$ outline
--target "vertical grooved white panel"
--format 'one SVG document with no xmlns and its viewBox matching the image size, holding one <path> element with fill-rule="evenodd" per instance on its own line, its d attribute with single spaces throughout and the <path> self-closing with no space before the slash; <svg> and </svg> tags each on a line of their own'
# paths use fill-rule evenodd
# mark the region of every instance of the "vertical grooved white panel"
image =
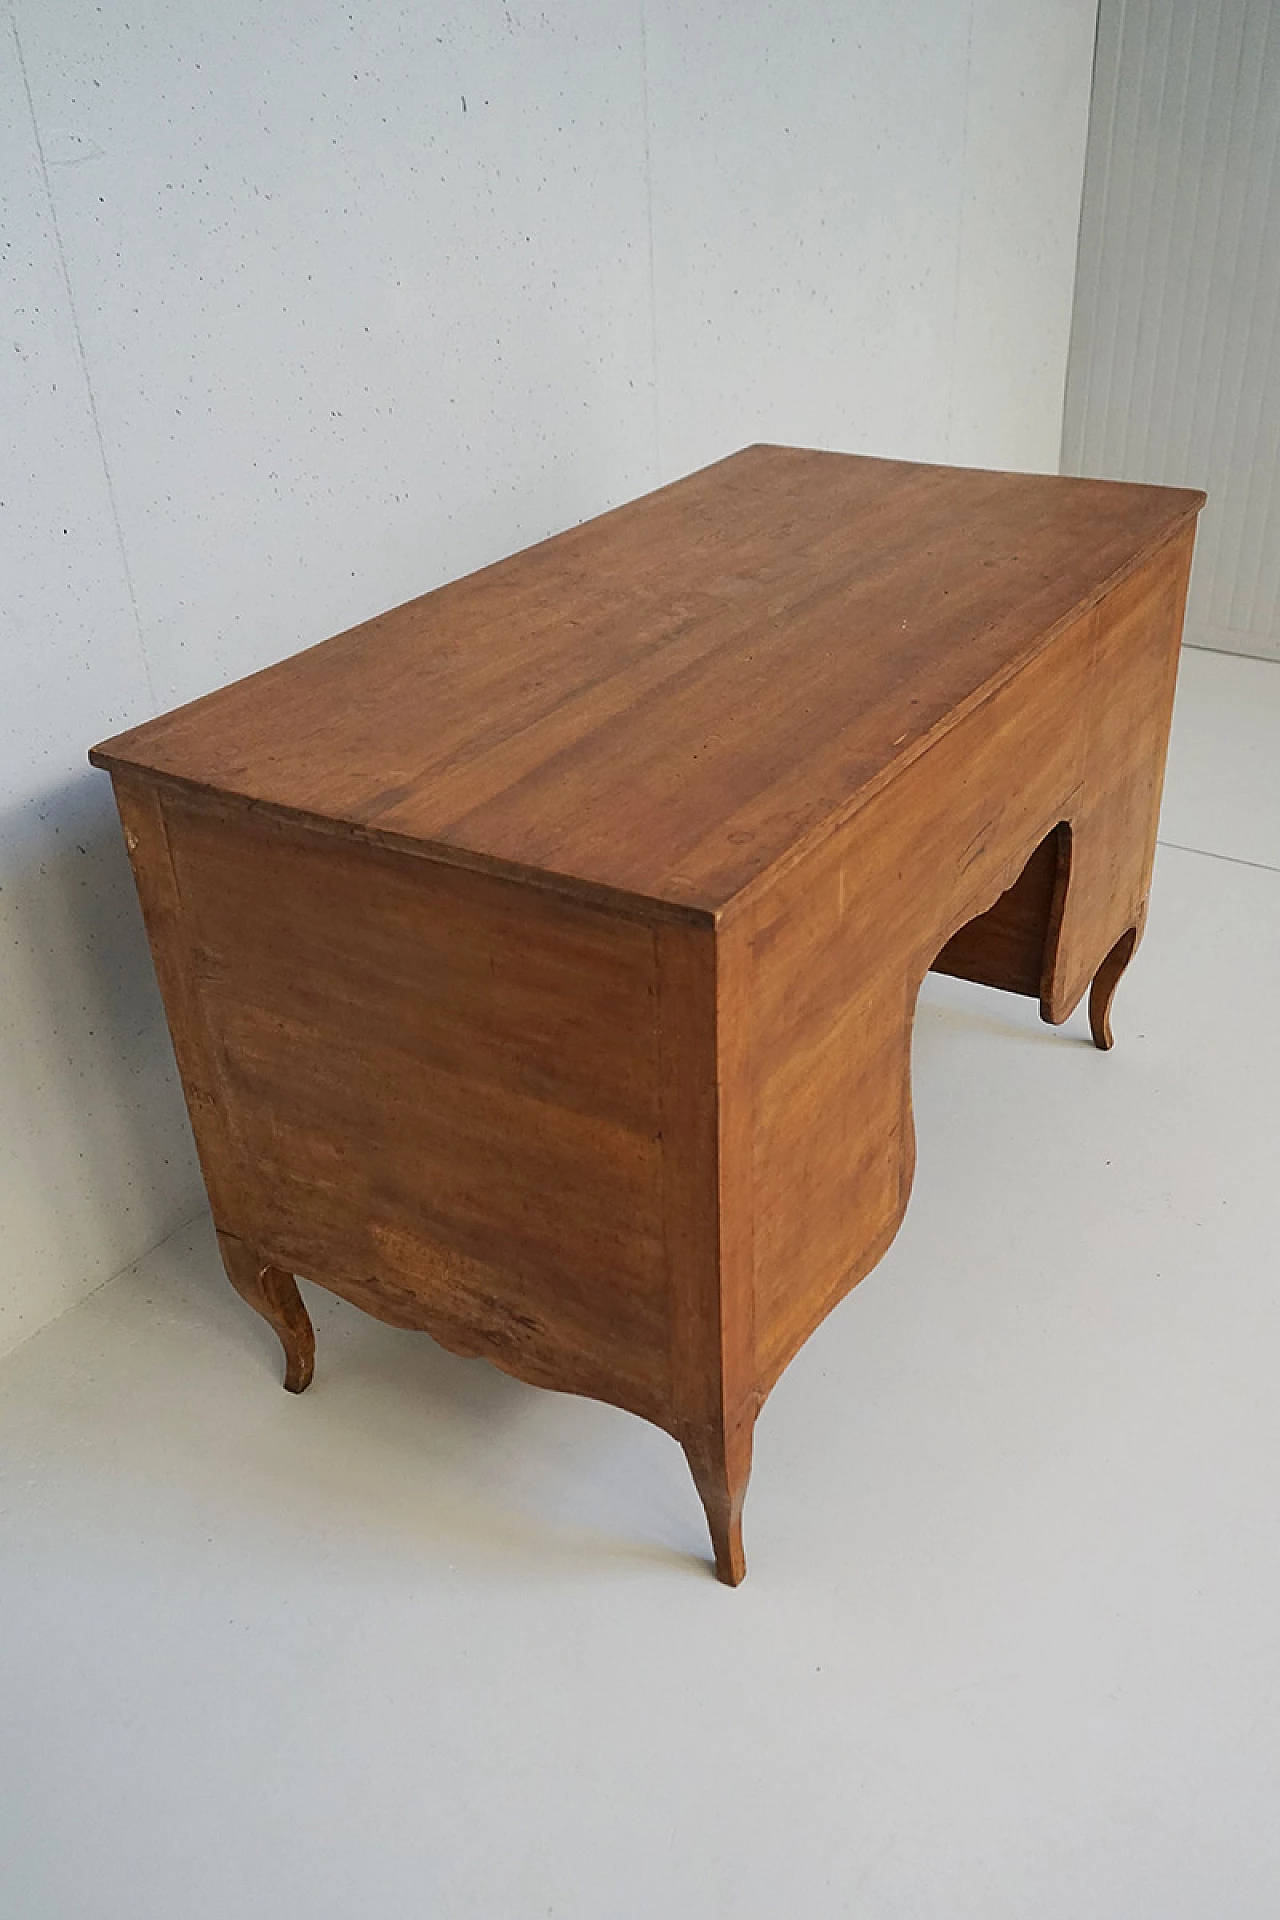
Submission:
<svg viewBox="0 0 1280 1920">
<path fill-rule="evenodd" d="M 1102 0 L 1067 391 L 1063 464 L 1068 471 L 1206 487 L 1211 498 L 1201 523 L 1187 621 L 1188 641 L 1224 650 L 1280 658 L 1280 100 L 1280 7 L 1275 0 Z"/>
</svg>

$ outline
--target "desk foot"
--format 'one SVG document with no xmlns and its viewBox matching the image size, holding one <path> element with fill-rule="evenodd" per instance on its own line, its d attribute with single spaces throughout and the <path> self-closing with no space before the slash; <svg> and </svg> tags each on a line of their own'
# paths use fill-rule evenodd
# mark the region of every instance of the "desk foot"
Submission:
<svg viewBox="0 0 1280 1920">
<path fill-rule="evenodd" d="M 1089 1020 L 1094 1043 L 1100 1050 L 1110 1050 L 1114 1043 L 1110 1014 L 1116 989 L 1136 947 L 1137 929 L 1131 927 L 1120 936 L 1104 960 L 1093 980 L 1089 998 Z"/>
<path fill-rule="evenodd" d="M 314 1371 L 315 1338 L 313 1326 L 292 1275 L 268 1263 L 238 1239 L 219 1231 L 217 1237 L 223 1263 L 233 1288 L 272 1326 L 283 1348 L 286 1366 L 283 1386 L 291 1393 L 301 1393 L 311 1382 Z"/>
<path fill-rule="evenodd" d="M 742 1510 L 751 1467 L 752 1437 L 750 1425 L 731 1434 L 720 1432 L 700 1435 L 684 1440 L 684 1449 L 696 1487 L 705 1510 L 713 1547 L 716 1577 L 725 1584 L 736 1587 L 745 1577 L 746 1567 L 742 1536 Z"/>
</svg>

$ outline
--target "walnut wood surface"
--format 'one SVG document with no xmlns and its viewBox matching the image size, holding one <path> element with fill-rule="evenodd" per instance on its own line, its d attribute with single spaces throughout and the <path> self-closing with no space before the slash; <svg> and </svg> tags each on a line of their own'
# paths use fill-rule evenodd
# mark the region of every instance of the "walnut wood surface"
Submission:
<svg viewBox="0 0 1280 1920">
<path fill-rule="evenodd" d="M 1059 1023 L 1090 988 L 1094 1039 L 1110 1044 L 1109 999 L 1144 925 L 1197 493 L 757 448 L 108 743 L 91 757 L 111 769 L 215 1219 L 231 1281 L 279 1333 L 295 1391 L 310 1377 L 310 1325 L 291 1276 L 300 1272 L 398 1326 L 422 1328 L 529 1381 L 604 1398 L 664 1426 L 685 1450 L 725 1582 L 743 1578 L 742 1516 L 757 1410 L 787 1360 L 894 1237 L 915 1173 L 909 1054 L 917 989 L 931 965 L 1034 998 Z"/>
<path fill-rule="evenodd" d="M 486 864 L 504 865 L 669 903 L 716 909 L 913 755 L 1194 515 L 1202 494 L 1076 479 L 978 472 L 760 446 L 418 600 L 103 745 L 98 764 L 130 765 Z"/>
</svg>

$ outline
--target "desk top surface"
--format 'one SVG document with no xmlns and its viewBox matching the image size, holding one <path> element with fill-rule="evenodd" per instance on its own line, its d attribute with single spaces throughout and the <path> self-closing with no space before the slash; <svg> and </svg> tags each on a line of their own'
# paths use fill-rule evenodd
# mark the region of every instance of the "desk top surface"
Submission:
<svg viewBox="0 0 1280 1920">
<path fill-rule="evenodd" d="M 136 769 L 440 853 L 473 866 L 559 875 L 581 891 L 611 890 L 713 912 L 833 817 L 855 806 L 1195 515 L 1205 496 L 1188 490 L 950 468 L 775 447 L 755 447 L 416 600 L 94 748 L 95 764 Z"/>
</svg>

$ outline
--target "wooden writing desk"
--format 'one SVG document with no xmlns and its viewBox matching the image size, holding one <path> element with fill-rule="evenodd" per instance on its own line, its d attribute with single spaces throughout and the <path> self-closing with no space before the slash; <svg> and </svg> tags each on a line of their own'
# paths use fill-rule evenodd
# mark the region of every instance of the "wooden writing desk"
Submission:
<svg viewBox="0 0 1280 1920">
<path fill-rule="evenodd" d="M 741 1515 L 756 1415 L 772 1382 L 830 1309 L 886 1250 L 903 1216 L 915 1164 L 909 1076 L 913 1007 L 930 966 L 1038 998 L 1044 1018 L 1060 1023 L 1090 986 L 1093 1037 L 1108 1047 L 1110 996 L 1143 928 L 1198 493 L 756 447 L 103 744 L 90 757 L 112 773 L 227 1272 L 281 1338 L 293 1392 L 311 1379 L 314 1336 L 293 1273 L 528 1381 L 600 1397 L 660 1424 L 682 1443 L 707 1512 L 720 1578 L 742 1579 Z"/>
</svg>

